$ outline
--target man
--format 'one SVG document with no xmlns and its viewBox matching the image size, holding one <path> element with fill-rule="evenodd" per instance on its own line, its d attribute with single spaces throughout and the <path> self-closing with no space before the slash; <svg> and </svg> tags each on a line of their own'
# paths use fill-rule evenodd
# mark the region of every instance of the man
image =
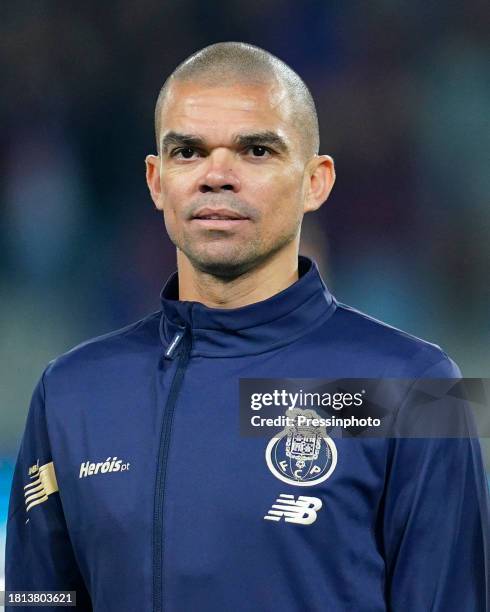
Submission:
<svg viewBox="0 0 490 612">
<path fill-rule="evenodd" d="M 241 43 L 221 43 L 203 49 L 182 63 L 163 85 L 156 107 L 157 154 L 146 157 L 147 180 L 152 198 L 177 249 L 177 270 L 162 290 L 162 310 L 122 330 L 85 343 L 50 363 L 35 391 L 15 472 L 9 514 L 7 548 L 7 588 L 14 590 L 76 590 L 79 609 L 99 611 L 336 611 L 487 611 L 488 498 L 478 440 L 470 438 L 419 440 L 312 436 L 317 464 L 313 465 L 307 436 L 267 438 L 239 435 L 239 379 L 407 378 L 411 379 L 460 377 L 458 368 L 441 349 L 336 302 L 322 281 L 314 262 L 297 255 L 302 217 L 325 202 L 335 181 L 333 159 L 318 153 L 318 126 L 314 104 L 306 86 L 288 66 L 261 49 Z M 410 405 L 405 398 L 393 407 L 393 431 L 406 419 Z M 287 455 L 292 461 L 277 461 L 279 445 L 288 441 Z"/>
</svg>

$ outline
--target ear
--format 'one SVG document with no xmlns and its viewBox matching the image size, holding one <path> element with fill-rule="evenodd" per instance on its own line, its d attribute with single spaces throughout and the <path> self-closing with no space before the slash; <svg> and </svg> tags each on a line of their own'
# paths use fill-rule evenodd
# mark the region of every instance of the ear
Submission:
<svg viewBox="0 0 490 612">
<path fill-rule="evenodd" d="M 157 209 L 164 210 L 161 201 L 160 167 L 160 158 L 156 155 L 149 155 L 145 158 L 146 172 L 146 180 L 150 193 L 152 199 Z"/>
<path fill-rule="evenodd" d="M 335 182 L 335 172 L 334 161 L 332 157 L 327 155 L 315 155 L 310 161 L 306 173 L 306 179 L 307 181 L 304 202 L 304 212 L 310 212 L 318 209 L 328 197 L 332 189 Z"/>
</svg>

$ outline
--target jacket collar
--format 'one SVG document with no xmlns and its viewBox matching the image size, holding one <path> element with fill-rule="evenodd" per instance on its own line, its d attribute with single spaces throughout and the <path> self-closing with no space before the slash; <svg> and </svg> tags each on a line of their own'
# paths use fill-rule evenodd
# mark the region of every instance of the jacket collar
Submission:
<svg viewBox="0 0 490 612">
<path fill-rule="evenodd" d="M 210 308 L 199 302 L 178 300 L 178 276 L 177 271 L 170 276 L 161 292 L 162 313 L 160 324 L 160 334 L 163 345 L 167 348 L 178 332 L 188 327 L 192 334 L 192 356 L 227 357 L 262 353 L 289 343 L 308 332 L 334 313 L 336 302 L 321 278 L 316 263 L 307 257 L 299 256 L 298 265 L 299 279 L 284 290 L 265 300 L 235 309 Z"/>
</svg>

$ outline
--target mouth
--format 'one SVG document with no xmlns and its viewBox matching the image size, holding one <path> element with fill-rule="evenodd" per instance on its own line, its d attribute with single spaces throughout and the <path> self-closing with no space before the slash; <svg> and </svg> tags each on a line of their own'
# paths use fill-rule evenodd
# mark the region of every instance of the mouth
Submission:
<svg viewBox="0 0 490 612">
<path fill-rule="evenodd" d="M 204 208 L 198 211 L 191 219 L 198 220 L 228 221 L 241 221 L 246 220 L 249 218 L 242 215 L 232 210 L 223 208 L 217 209 L 208 208 Z"/>
<path fill-rule="evenodd" d="M 192 216 L 191 220 L 202 228 L 224 230 L 235 228 L 250 220 L 249 218 L 232 210 L 223 208 L 219 209 L 204 208 L 199 210 Z"/>
</svg>

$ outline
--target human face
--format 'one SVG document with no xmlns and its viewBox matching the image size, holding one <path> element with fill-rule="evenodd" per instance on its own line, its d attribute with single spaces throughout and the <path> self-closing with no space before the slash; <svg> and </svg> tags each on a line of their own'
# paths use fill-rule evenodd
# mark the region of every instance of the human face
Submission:
<svg viewBox="0 0 490 612">
<path fill-rule="evenodd" d="M 248 271 L 274 255 L 298 242 L 305 201 L 305 158 L 300 135 L 296 131 L 290 101 L 283 86 L 274 80 L 267 84 L 238 84 L 227 86 L 206 86 L 198 83 L 176 82 L 171 85 L 162 109 L 159 157 L 147 157 L 147 179 L 155 204 L 163 213 L 167 231 L 172 241 L 198 270 L 222 277 L 234 277 Z"/>
</svg>

